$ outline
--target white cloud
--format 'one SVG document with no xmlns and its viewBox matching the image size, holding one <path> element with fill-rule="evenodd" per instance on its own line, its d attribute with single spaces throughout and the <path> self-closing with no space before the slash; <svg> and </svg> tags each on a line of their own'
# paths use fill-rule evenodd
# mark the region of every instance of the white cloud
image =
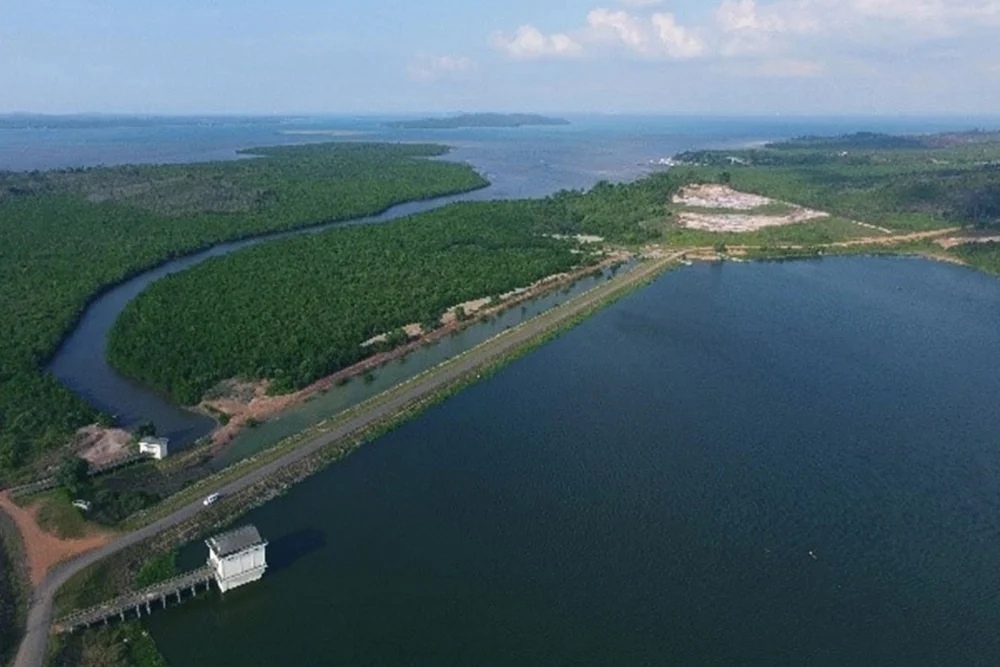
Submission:
<svg viewBox="0 0 1000 667">
<path fill-rule="evenodd" d="M 433 82 L 441 80 L 452 80 L 466 77 L 477 69 L 476 63 L 468 57 L 460 56 L 450 56 L 446 55 L 436 56 L 421 53 L 414 57 L 407 66 L 407 72 L 411 79 L 422 82 Z"/>
<path fill-rule="evenodd" d="M 787 36 L 807 34 L 819 31 L 820 21 L 807 2 L 785 2 L 760 8 L 754 0 L 724 0 L 714 12 L 715 24 L 720 33 L 720 48 L 723 55 L 733 56 L 753 53 L 762 54 L 778 50 Z"/>
<path fill-rule="evenodd" d="M 650 38 L 648 27 L 644 21 L 633 17 L 624 11 L 613 11 L 603 8 L 599 8 L 590 12 L 587 17 L 587 24 L 597 38 L 608 37 L 615 41 L 619 41 L 626 46 L 634 50 L 642 52 L 649 48 Z"/>
<path fill-rule="evenodd" d="M 568 35 L 563 33 L 557 33 L 546 35 L 532 25 L 523 25 L 516 31 L 515 35 L 509 37 L 501 33 L 494 34 L 493 45 L 497 48 L 505 52 L 512 58 L 528 60 L 532 59 L 576 57 L 583 52 L 583 48 L 578 42 Z"/>
<path fill-rule="evenodd" d="M 689 30 L 679 25 L 673 15 L 669 13 L 659 13 L 653 15 L 651 20 L 657 30 L 660 41 L 667 54 L 674 58 L 681 59 L 695 58 L 704 55 L 706 51 L 706 45 Z"/>
<path fill-rule="evenodd" d="M 821 62 L 839 63 L 869 61 L 874 63 L 905 59 L 927 54 L 928 49 L 919 47 L 932 43 L 938 52 L 948 44 L 942 40 L 971 36 L 986 40 L 992 26 L 1000 26 L 1000 0 L 713 0 L 713 8 L 680 21 L 675 14 L 658 10 L 662 0 L 616 0 L 620 7 L 598 6 L 587 13 L 581 24 L 561 32 L 545 34 L 531 24 L 522 26 L 513 36 L 495 35 L 493 45 L 515 59 L 530 59 L 586 56 L 591 59 L 615 58 L 615 53 L 635 55 L 647 60 L 742 59 L 755 76 L 818 76 L 826 71 Z M 960 52 L 964 45 L 955 40 L 954 45 Z"/>
</svg>

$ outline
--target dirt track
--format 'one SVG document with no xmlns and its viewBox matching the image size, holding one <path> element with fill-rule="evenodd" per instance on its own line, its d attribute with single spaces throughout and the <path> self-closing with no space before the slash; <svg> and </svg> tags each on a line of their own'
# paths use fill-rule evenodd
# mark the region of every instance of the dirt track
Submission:
<svg viewBox="0 0 1000 667">
<path fill-rule="evenodd" d="M 267 478 L 286 466 L 304 459 L 326 446 L 395 414 L 417 401 L 427 398 L 456 381 L 497 360 L 513 350 L 600 304 L 618 292 L 653 277 L 683 255 L 685 251 L 679 251 L 650 262 L 619 276 L 562 305 L 524 323 L 443 364 L 434 371 L 410 383 L 405 390 L 324 434 L 303 444 L 279 459 L 249 472 L 243 477 L 216 490 L 225 495 L 231 495 Z M 152 537 L 193 517 L 205 508 L 200 501 L 196 501 L 149 525 L 120 537 L 51 570 L 33 591 L 24 638 L 14 663 L 14 667 L 39 667 L 43 665 L 52 619 L 54 594 L 65 582 L 82 569 L 128 547 Z"/>
<path fill-rule="evenodd" d="M 37 587 L 49 570 L 59 563 L 108 543 L 114 538 L 111 533 L 97 533 L 78 539 L 63 539 L 45 532 L 37 524 L 34 511 L 20 507 L 13 502 L 6 491 L 0 494 L 0 509 L 11 517 L 20 533 L 24 546 L 31 583 Z"/>
</svg>

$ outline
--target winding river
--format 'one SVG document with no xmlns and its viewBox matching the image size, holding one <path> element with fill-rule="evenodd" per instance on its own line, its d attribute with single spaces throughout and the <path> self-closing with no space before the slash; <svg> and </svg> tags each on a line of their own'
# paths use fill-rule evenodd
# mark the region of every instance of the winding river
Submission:
<svg viewBox="0 0 1000 667">
<path fill-rule="evenodd" d="M 304 234 L 315 234 L 340 226 L 379 223 L 437 208 L 456 201 L 482 197 L 490 188 L 479 191 L 396 205 L 377 215 L 259 236 L 220 244 L 200 252 L 172 260 L 132 278 L 108 290 L 93 301 L 84 312 L 76 327 L 66 339 L 50 363 L 49 370 L 65 385 L 98 409 L 114 415 L 122 426 L 131 427 L 147 420 L 152 421 L 160 434 L 181 445 L 188 444 L 211 431 L 215 423 L 212 419 L 174 404 L 166 398 L 142 384 L 122 375 L 110 366 L 105 355 L 110 330 L 125 307 L 151 284 L 170 275 L 198 265 L 212 258 L 223 256 L 257 244 Z"/>
<path fill-rule="evenodd" d="M 860 120 L 688 119 L 661 117 L 576 117 L 572 126 L 510 130 L 486 129 L 408 133 L 386 130 L 377 119 L 316 118 L 297 121 L 307 128 L 342 127 L 372 141 L 429 141 L 453 146 L 448 158 L 469 163 L 492 183 L 488 188 L 468 193 L 395 206 L 379 215 L 219 244 L 207 250 L 172 260 L 107 290 L 90 304 L 47 368 L 68 387 L 98 409 L 114 415 L 126 428 L 151 419 L 160 432 L 183 446 L 211 430 L 212 420 L 173 404 L 149 388 L 121 376 L 110 367 L 105 356 L 108 333 L 125 306 L 151 284 L 167 276 L 253 245 L 301 234 L 317 234 L 337 225 L 380 223 L 442 206 L 454 201 L 545 196 L 563 188 L 588 188 L 599 180 L 628 181 L 648 173 L 650 160 L 693 148 L 729 146 L 796 135 L 855 131 Z M 195 126 L 189 124 L 146 127 L 111 127 L 100 129 L 7 129 L 0 133 L 0 168 L 46 168 L 85 164 L 216 159 L 235 156 L 234 148 L 257 145 L 299 143 L 304 139 L 288 132 L 282 119 L 269 123 Z M 941 121 L 865 120 L 863 125 L 889 131 L 921 131 L 941 127 Z M 321 132 L 306 141 L 324 141 Z"/>
<path fill-rule="evenodd" d="M 128 429 L 148 420 L 156 425 L 158 432 L 183 447 L 211 431 L 215 421 L 175 404 L 153 390 L 116 372 L 106 360 L 108 334 L 124 307 L 152 283 L 205 262 L 255 245 L 304 234 L 315 234 L 345 225 L 376 224 L 427 211 L 458 201 L 532 197 L 542 197 L 564 188 L 588 188 L 600 180 L 630 180 L 648 173 L 651 156 L 669 155 L 691 147 L 695 143 L 744 143 L 748 141 L 748 128 L 721 126 L 708 134 L 633 128 L 624 134 L 622 128 L 528 129 L 516 135 L 495 130 L 428 136 L 408 136 L 410 140 L 445 142 L 453 147 L 446 159 L 466 162 L 490 181 L 489 187 L 461 194 L 396 205 L 377 215 L 263 235 L 248 239 L 222 243 L 200 252 L 174 259 L 111 288 L 93 300 L 47 367 L 62 383 L 98 409 L 116 416 L 119 423 Z M 406 373 L 399 369 L 391 375 L 398 381 L 413 373 L 414 363 Z M 246 138 L 248 145 L 267 144 L 267 140 Z M 400 137 L 376 135 L 373 139 L 398 141 Z M 449 344 L 451 354 L 463 350 Z M 259 441 L 263 434 L 255 434 L 250 440 Z M 472 345 L 479 336 L 471 336 L 468 345 Z"/>
</svg>

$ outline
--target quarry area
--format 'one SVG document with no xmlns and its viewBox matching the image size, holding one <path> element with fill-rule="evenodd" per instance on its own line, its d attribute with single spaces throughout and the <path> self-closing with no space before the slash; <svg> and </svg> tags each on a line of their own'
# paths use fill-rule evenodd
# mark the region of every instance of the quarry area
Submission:
<svg viewBox="0 0 1000 667">
<path fill-rule="evenodd" d="M 679 225 L 686 228 L 715 232 L 750 232 L 769 227 L 795 224 L 827 217 L 827 213 L 806 208 L 758 195 L 736 191 L 728 186 L 715 184 L 698 184 L 682 188 L 673 198 L 673 203 L 684 208 L 676 214 Z"/>
</svg>

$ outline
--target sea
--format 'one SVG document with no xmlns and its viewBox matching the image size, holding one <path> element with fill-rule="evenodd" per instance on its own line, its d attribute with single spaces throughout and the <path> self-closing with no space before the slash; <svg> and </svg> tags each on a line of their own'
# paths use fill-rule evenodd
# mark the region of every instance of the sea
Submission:
<svg viewBox="0 0 1000 667">
<path fill-rule="evenodd" d="M 256 524 L 268 542 L 269 571 L 261 581 L 221 595 L 216 592 L 154 614 L 143 623 L 173 667 L 271 665 L 997 665 L 1000 660 L 1000 429 L 1000 280 L 967 268 L 917 259 L 860 257 L 684 267 L 667 274 L 511 365 L 382 437 L 240 520 Z M 522 197 L 640 177 L 680 150 L 746 146 L 786 137 L 859 131 L 926 132 L 1000 126 L 989 119 L 571 116 L 569 127 L 411 131 L 386 128 L 381 117 L 244 118 L 15 117 L 0 118 L 0 169 L 26 170 L 128 163 L 235 159 L 243 147 L 322 140 L 431 141 L 454 147 L 448 158 L 471 163 L 495 184 L 475 197 Z M 180 552 L 184 568 L 203 564 L 207 548 L 195 541 Z"/>
</svg>

